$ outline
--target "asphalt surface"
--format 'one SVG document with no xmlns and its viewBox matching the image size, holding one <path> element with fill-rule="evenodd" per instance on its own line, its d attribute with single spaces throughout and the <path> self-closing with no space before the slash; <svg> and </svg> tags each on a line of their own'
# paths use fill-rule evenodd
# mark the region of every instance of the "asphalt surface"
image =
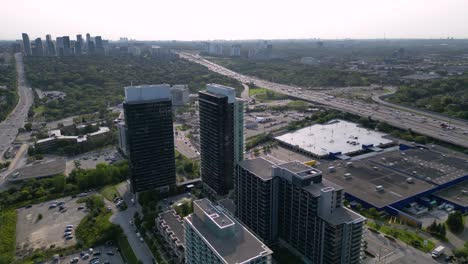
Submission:
<svg viewBox="0 0 468 264">
<path fill-rule="evenodd" d="M 426 112 L 416 111 L 403 108 L 394 108 L 394 106 L 378 102 L 372 103 L 360 101 L 333 97 L 322 92 L 307 90 L 301 87 L 289 85 L 279 84 L 240 74 L 209 61 L 197 55 L 184 52 L 179 52 L 180 57 L 198 64 L 205 66 L 210 70 L 235 79 L 243 83 L 253 83 L 257 86 L 265 88 L 307 101 L 323 105 L 333 109 L 352 113 L 357 115 L 387 122 L 390 125 L 404 129 L 409 129 L 420 134 L 432 137 L 442 141 L 468 148 L 468 122 L 457 119 L 450 118 L 438 114 Z M 447 130 L 442 128 L 439 124 L 446 122 L 455 129 Z"/>
<path fill-rule="evenodd" d="M 367 249 L 371 252 L 376 255 L 376 258 L 368 258 L 363 261 L 364 264 L 384 263 L 405 264 L 421 264 L 444 263 L 444 258 L 442 255 L 439 259 L 435 260 L 431 257 L 430 253 L 425 253 L 403 243 L 397 240 L 393 241 L 387 239 L 381 234 L 377 234 L 370 231 L 366 229 L 365 240 L 369 244 Z"/>
<path fill-rule="evenodd" d="M 175 145 L 176 150 L 180 152 L 181 154 L 190 159 L 198 159 L 199 157 L 199 153 L 194 147 L 190 141 L 185 135 L 185 131 L 178 131 L 178 135 L 174 135 Z"/>
<path fill-rule="evenodd" d="M 28 111 L 32 104 L 33 100 L 32 89 L 26 85 L 22 53 L 16 53 L 15 56 L 16 64 L 16 68 L 18 76 L 18 90 L 19 98 L 18 103 L 14 110 L 10 114 L 4 121 L 0 123 L 0 160 L 2 160 L 5 152 L 15 140 L 19 128 L 23 127 L 27 117 Z"/>
<path fill-rule="evenodd" d="M 248 85 L 243 83 L 242 86 L 243 84 L 244 89 L 241 94 L 241 98 L 247 102 L 245 103 L 249 103 L 251 100 L 251 99 L 249 95 L 249 87 Z"/>
<path fill-rule="evenodd" d="M 153 259 L 155 259 L 151 251 L 145 242 L 141 242 L 137 236 L 135 230 L 135 225 L 130 223 L 133 219 L 135 212 L 139 212 L 141 215 L 141 208 L 136 206 L 132 206 L 131 199 L 133 198 L 133 194 L 128 190 L 128 184 L 123 184 L 118 190 L 120 194 L 124 194 L 122 197 L 126 203 L 128 207 L 126 210 L 122 211 L 116 209 L 114 204 L 110 205 L 112 206 L 115 213 L 111 216 L 110 221 L 120 225 L 124 232 L 127 237 L 128 241 L 132 248 L 137 258 L 145 264 L 151 264 Z"/>
</svg>

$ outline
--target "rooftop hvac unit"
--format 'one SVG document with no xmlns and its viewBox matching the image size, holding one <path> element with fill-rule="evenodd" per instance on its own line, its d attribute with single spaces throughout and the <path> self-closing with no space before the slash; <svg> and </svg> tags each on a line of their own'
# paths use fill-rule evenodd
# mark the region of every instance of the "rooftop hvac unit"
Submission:
<svg viewBox="0 0 468 264">
<path fill-rule="evenodd" d="M 414 183 L 414 179 L 410 177 L 406 179 L 406 182 L 412 184 L 410 183 Z"/>
<path fill-rule="evenodd" d="M 345 179 L 349 179 L 352 178 L 351 173 L 345 173 L 344 176 Z"/>
<path fill-rule="evenodd" d="M 328 166 L 328 171 L 332 173 L 336 171 L 336 170 L 334 166 L 330 166 L 329 168 Z"/>
<path fill-rule="evenodd" d="M 374 188 L 376 188 L 376 191 L 380 192 L 384 190 L 384 187 L 382 185 L 378 185 Z"/>
</svg>

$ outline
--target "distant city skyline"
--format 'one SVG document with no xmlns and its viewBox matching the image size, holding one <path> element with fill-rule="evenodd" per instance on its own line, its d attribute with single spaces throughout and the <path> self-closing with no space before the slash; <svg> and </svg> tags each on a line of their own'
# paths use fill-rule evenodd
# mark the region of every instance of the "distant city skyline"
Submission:
<svg viewBox="0 0 468 264">
<path fill-rule="evenodd" d="M 52 0 L 45 2 L 26 0 L 18 2 L 9 1 L 2 4 L 0 40 L 13 40 L 20 39 L 23 32 L 27 32 L 32 40 L 39 37 L 44 39 L 46 35 L 59 36 L 92 33 L 102 35 L 104 39 L 118 40 L 120 36 L 140 40 L 158 40 L 273 39 L 308 38 L 337 39 L 349 38 L 358 39 L 405 38 L 468 38 L 468 17 L 465 12 L 468 8 L 468 1 L 460 0 L 411 0 L 378 1 L 372 0 L 342 1 L 338 0 L 321 1 L 307 0 L 276 1 L 258 0 L 254 1 L 242 0 L 233 2 L 210 0 L 188 1 L 163 1 L 135 0 L 129 5 L 119 1 L 98 1 L 84 0 L 78 5 L 67 5 L 58 0 Z"/>
</svg>

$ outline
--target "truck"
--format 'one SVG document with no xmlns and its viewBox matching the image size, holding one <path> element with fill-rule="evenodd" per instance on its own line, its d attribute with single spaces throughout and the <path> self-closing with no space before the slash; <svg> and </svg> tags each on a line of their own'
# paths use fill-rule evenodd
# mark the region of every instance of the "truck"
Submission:
<svg viewBox="0 0 468 264">
<path fill-rule="evenodd" d="M 437 247 L 433 250 L 431 255 L 432 255 L 433 258 L 437 258 L 442 255 L 445 249 L 445 247 L 441 246 L 439 246 Z"/>
</svg>

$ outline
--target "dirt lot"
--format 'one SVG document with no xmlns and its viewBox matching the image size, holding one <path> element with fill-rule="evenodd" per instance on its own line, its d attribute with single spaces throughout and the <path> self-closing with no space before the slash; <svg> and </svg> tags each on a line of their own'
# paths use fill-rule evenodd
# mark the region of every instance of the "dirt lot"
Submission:
<svg viewBox="0 0 468 264">
<path fill-rule="evenodd" d="M 66 197 L 57 200 L 58 202 L 63 201 L 67 211 L 63 213 L 59 212 L 59 206 L 53 209 L 49 209 L 50 204 L 54 201 L 50 201 L 34 205 L 30 208 L 24 208 L 18 209 L 18 215 L 16 232 L 17 244 L 17 255 L 22 256 L 34 249 L 49 248 L 52 244 L 56 247 L 68 247 L 76 244 L 75 238 L 67 240 L 63 236 L 66 225 L 74 225 L 75 229 L 86 214 L 86 212 L 77 209 L 81 204 L 76 203 L 77 198 Z M 39 221 L 39 214 L 43 216 Z M 74 236 L 74 229 L 72 233 Z"/>
</svg>

